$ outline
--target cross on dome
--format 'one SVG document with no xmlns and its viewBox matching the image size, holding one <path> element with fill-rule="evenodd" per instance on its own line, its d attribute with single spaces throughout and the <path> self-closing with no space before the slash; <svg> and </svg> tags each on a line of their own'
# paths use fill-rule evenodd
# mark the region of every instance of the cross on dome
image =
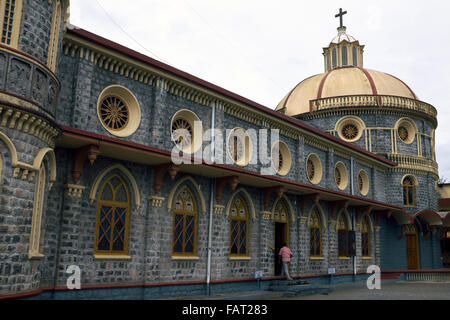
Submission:
<svg viewBox="0 0 450 320">
<path fill-rule="evenodd" d="M 343 15 L 347 14 L 347 11 L 342 11 L 342 8 L 340 8 L 339 11 L 339 13 L 335 15 L 336 19 L 338 16 L 340 20 L 340 26 L 339 28 L 345 27 L 343 25 Z"/>
</svg>

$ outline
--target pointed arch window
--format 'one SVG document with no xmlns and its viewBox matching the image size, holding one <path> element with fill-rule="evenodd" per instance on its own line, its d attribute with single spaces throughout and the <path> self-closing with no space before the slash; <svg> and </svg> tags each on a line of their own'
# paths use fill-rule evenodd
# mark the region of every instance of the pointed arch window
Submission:
<svg viewBox="0 0 450 320">
<path fill-rule="evenodd" d="M 347 221 L 344 214 L 345 213 L 341 213 L 338 218 L 337 224 L 338 234 L 338 256 L 341 257 L 348 257 L 349 255 L 349 247 L 348 226 Z"/>
<path fill-rule="evenodd" d="M 193 193 L 188 186 L 184 185 L 180 190 L 175 197 L 175 201 L 173 223 L 173 234 L 172 251 L 173 255 L 192 256 L 196 254 L 197 219 L 197 204 Z"/>
<path fill-rule="evenodd" d="M 33 211 L 31 229 L 30 237 L 29 254 L 30 259 L 42 258 L 44 256 L 40 251 L 41 228 L 44 200 L 45 189 L 46 179 L 46 173 L 45 166 L 46 165 L 42 164 L 36 178 L 36 182 L 34 196 Z"/>
<path fill-rule="evenodd" d="M 95 254 L 116 255 L 126 255 L 128 251 L 128 237 L 130 206 L 130 195 L 128 187 L 122 177 L 117 174 L 115 174 L 106 180 L 100 190 L 98 201 L 97 210 L 95 249 Z"/>
<path fill-rule="evenodd" d="M 237 195 L 234 199 L 231 206 L 230 215 L 230 256 L 248 256 L 248 232 L 249 220 L 248 207 L 246 202 L 241 195 Z"/>
<path fill-rule="evenodd" d="M 50 34 L 50 38 L 48 51 L 47 64 L 50 69 L 54 72 L 56 68 L 57 54 L 58 52 L 59 36 L 61 25 L 61 0 L 55 0 L 53 7 L 53 14 L 51 27 Z"/>
<path fill-rule="evenodd" d="M 310 235 L 310 256 L 313 257 L 320 257 L 322 256 L 321 239 L 321 222 L 320 213 L 319 213 L 317 208 L 314 208 L 312 213 L 311 214 L 309 223 Z"/>
<path fill-rule="evenodd" d="M 403 195 L 404 205 L 407 206 L 415 206 L 415 183 L 414 179 L 410 176 L 408 176 L 404 178 L 403 183 Z"/>
<path fill-rule="evenodd" d="M 370 255 L 370 228 L 368 219 L 367 215 L 363 217 L 361 224 L 361 242 L 362 256 L 365 257 L 369 257 Z"/>
<path fill-rule="evenodd" d="M 22 9 L 22 0 L 6 0 L 1 2 L 0 13 L 0 28 L 1 32 L 0 37 L 0 43 L 17 48 L 18 44 L 19 31 Z"/>
</svg>

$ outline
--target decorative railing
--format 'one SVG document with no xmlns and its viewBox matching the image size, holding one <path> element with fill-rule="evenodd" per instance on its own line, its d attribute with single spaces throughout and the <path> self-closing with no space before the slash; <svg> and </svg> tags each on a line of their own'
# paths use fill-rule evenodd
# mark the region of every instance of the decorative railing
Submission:
<svg viewBox="0 0 450 320">
<path fill-rule="evenodd" d="M 450 281 L 450 269 L 449 272 L 406 272 L 405 275 L 405 280 L 408 281 L 436 281 L 443 282 Z"/>
<path fill-rule="evenodd" d="M 341 96 L 324 98 L 312 100 L 310 102 L 310 108 L 311 112 L 320 111 L 340 107 L 381 107 L 379 108 L 388 107 L 392 107 L 406 109 L 424 113 L 433 117 L 437 117 L 437 110 L 430 104 L 414 99 L 404 97 L 385 95 L 350 95 L 346 96 Z"/>
<path fill-rule="evenodd" d="M 392 161 L 397 163 L 398 167 L 415 170 L 422 170 L 432 172 L 438 175 L 438 164 L 434 160 L 427 158 L 416 156 L 401 154 L 386 154 L 387 158 Z"/>
<path fill-rule="evenodd" d="M 3 99 L 36 111 L 41 111 L 47 116 L 54 119 L 56 110 L 56 106 L 59 89 L 60 84 L 55 75 L 46 67 L 32 57 L 20 52 L 0 45 L 0 95 Z"/>
</svg>

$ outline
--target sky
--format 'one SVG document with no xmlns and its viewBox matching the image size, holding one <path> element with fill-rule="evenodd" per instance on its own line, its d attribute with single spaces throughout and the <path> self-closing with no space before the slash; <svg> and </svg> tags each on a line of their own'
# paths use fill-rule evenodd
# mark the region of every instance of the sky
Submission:
<svg viewBox="0 0 450 320">
<path fill-rule="evenodd" d="M 333 17 L 341 9 L 348 11 L 343 20 L 348 33 L 364 44 L 364 67 L 392 74 L 401 79 L 414 91 L 420 100 L 431 104 L 438 110 L 438 127 L 436 131 L 436 153 L 440 176 L 450 181 L 450 82 L 450 2 L 439 0 L 365 0 L 319 0 L 315 1 L 301 0 L 138 0 L 129 1 L 115 0 L 71 0 L 70 23 L 104 37 L 273 109 L 294 86 L 307 77 L 324 72 L 322 48 L 327 46 L 336 34 L 340 19 Z"/>
</svg>

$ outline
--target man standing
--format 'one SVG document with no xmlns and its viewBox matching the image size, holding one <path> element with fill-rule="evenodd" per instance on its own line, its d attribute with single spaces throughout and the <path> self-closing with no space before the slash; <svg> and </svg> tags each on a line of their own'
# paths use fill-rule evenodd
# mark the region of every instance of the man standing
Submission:
<svg viewBox="0 0 450 320">
<path fill-rule="evenodd" d="M 285 242 L 282 245 L 282 247 L 279 252 L 280 259 L 282 260 L 283 265 L 281 277 L 283 278 L 286 273 L 286 276 L 287 280 L 293 280 L 290 276 L 289 274 L 288 265 L 290 263 L 290 259 L 292 256 L 292 252 L 287 246 Z"/>
</svg>

